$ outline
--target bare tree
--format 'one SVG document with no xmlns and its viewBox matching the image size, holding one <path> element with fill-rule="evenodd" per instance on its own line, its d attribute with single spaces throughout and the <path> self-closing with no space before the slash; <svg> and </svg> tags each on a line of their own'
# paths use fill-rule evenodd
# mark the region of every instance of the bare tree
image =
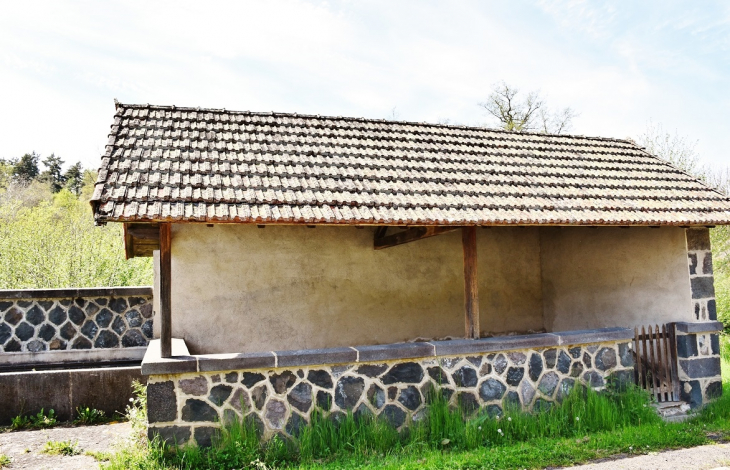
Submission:
<svg viewBox="0 0 730 470">
<path fill-rule="evenodd" d="M 497 120 L 499 126 L 509 131 L 535 131 L 553 134 L 560 134 L 566 132 L 570 129 L 573 118 L 578 115 L 569 107 L 558 111 L 549 111 L 538 91 L 530 91 L 524 98 L 518 97 L 519 90 L 507 84 L 504 81 L 495 85 L 487 100 L 478 104 L 487 111 L 488 115 Z"/>
<path fill-rule="evenodd" d="M 698 177 L 703 177 L 707 173 L 707 169 L 700 167 L 700 158 L 696 150 L 698 140 L 692 141 L 685 136 L 680 136 L 676 130 L 672 133 L 664 129 L 662 125 L 649 121 L 643 134 L 639 135 L 637 139 L 637 143 L 645 148 L 647 152 L 664 160 L 670 163 L 681 170 Z"/>
</svg>

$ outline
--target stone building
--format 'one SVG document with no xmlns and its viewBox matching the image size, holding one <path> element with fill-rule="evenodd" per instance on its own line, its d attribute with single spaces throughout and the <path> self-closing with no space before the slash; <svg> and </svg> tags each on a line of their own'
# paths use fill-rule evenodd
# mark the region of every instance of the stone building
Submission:
<svg viewBox="0 0 730 470">
<path fill-rule="evenodd" d="M 149 345 L 142 369 L 148 380 L 150 430 L 170 440 L 208 444 L 219 423 L 245 415 L 259 424 L 266 436 L 276 433 L 295 435 L 316 406 L 334 415 L 347 411 L 384 416 L 397 428 L 421 417 L 428 386 L 446 389 L 456 405 L 498 413 L 506 400 L 532 410 L 560 399 L 578 380 L 599 389 L 609 380 L 630 381 L 634 379 L 633 327 L 668 323 L 675 332 L 682 397 L 696 405 L 721 393 L 716 317 L 708 227 L 730 223 L 730 200 L 627 140 L 507 132 L 482 128 L 337 117 L 118 104 L 92 203 L 97 223 L 123 222 L 127 256 L 155 256 L 155 340 Z"/>
</svg>

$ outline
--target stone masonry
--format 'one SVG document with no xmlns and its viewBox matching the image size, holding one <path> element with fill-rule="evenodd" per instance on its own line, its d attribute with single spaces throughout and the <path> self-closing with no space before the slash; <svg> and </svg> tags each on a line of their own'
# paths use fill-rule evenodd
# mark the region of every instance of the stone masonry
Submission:
<svg viewBox="0 0 730 470">
<path fill-rule="evenodd" d="M 719 332 L 723 326 L 718 322 L 686 323 L 676 323 L 676 335 L 679 379 L 681 388 L 680 393 L 681 400 L 688 402 L 693 409 L 722 395 L 722 386 Z"/>
<path fill-rule="evenodd" d="M 722 386 L 719 349 L 719 332 L 722 328 L 717 319 L 711 246 L 709 229 L 687 229 L 686 233 L 693 316 L 694 320 L 701 323 L 676 323 L 676 334 L 679 378 L 681 385 L 681 399 L 687 402 L 694 408 L 722 395 Z"/>
<path fill-rule="evenodd" d="M 690 281 L 692 298 L 693 316 L 696 321 L 716 321 L 717 317 L 714 286 L 713 267 L 709 229 L 686 229 Z"/>
<path fill-rule="evenodd" d="M 296 436 L 315 408 L 321 409 L 332 419 L 341 419 L 348 410 L 356 416 L 371 415 L 384 419 L 398 429 L 424 418 L 428 391 L 439 386 L 453 404 L 472 414 L 481 409 L 492 416 L 499 416 L 507 403 L 529 410 L 545 410 L 560 400 L 579 382 L 597 389 L 603 389 L 609 380 L 615 380 L 620 384 L 633 383 L 634 360 L 629 339 L 619 341 L 583 344 L 437 357 L 294 367 L 151 375 L 147 384 L 149 436 L 157 434 L 170 443 L 208 445 L 221 423 L 244 418 L 256 424 L 265 439 L 275 435 Z"/>
<path fill-rule="evenodd" d="M 5 290 L 0 292 L 0 352 L 38 352 L 54 350 L 68 350 L 137 347 L 146 346 L 153 337 L 152 318 L 152 290 L 148 288 L 95 288 L 91 289 L 46 289 L 17 291 Z"/>
</svg>

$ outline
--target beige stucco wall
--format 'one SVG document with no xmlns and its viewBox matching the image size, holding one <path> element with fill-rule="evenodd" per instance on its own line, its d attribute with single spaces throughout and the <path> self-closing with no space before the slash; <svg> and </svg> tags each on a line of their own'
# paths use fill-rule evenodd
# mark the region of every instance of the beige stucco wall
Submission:
<svg viewBox="0 0 730 470">
<path fill-rule="evenodd" d="M 545 327 L 549 332 L 615 326 L 629 327 L 672 321 L 692 321 L 685 229 L 680 228 L 586 228 L 541 228 L 541 252 Z"/>
<path fill-rule="evenodd" d="M 172 261 L 173 336 L 184 338 L 193 353 L 240 352 L 392 343 L 416 338 L 459 337 L 464 334 L 463 296 L 463 259 L 460 231 L 378 251 L 372 250 L 374 230 L 370 228 L 273 226 L 262 229 L 248 225 L 217 225 L 213 227 L 189 224 L 173 226 Z M 539 252 L 539 233 L 537 229 L 495 228 L 478 231 L 481 325 L 483 331 L 524 331 L 542 328 L 542 312 Z"/>
</svg>

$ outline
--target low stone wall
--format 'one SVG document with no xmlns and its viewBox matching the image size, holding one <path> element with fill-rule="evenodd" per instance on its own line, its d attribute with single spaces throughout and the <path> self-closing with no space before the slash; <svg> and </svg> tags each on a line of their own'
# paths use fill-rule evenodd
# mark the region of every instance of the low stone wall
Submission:
<svg viewBox="0 0 730 470">
<path fill-rule="evenodd" d="M 633 334 L 629 329 L 613 328 L 602 330 L 494 338 L 470 341 L 462 340 L 306 351 L 288 351 L 256 354 L 188 356 L 178 342 L 177 359 L 159 359 L 159 343 L 151 343 L 142 366 L 142 374 L 151 374 L 148 379 L 148 412 L 150 436 L 157 434 L 169 442 L 209 445 L 220 423 L 244 417 L 255 422 L 266 439 L 275 434 L 294 437 L 307 422 L 312 411 L 318 407 L 335 419 L 350 410 L 356 415 L 372 414 L 385 419 L 398 429 L 424 417 L 427 393 L 432 387 L 443 389 L 452 404 L 471 412 L 481 409 L 494 416 L 500 415 L 506 402 L 528 409 L 545 409 L 561 399 L 579 382 L 601 390 L 611 378 L 621 383 L 632 383 L 634 362 L 630 340 Z"/>
<path fill-rule="evenodd" d="M 693 409 L 722 395 L 722 384 L 719 333 L 723 327 L 722 323 L 716 322 L 688 323 L 676 323 L 676 334 L 678 365 L 678 372 L 681 386 L 680 393 L 680 399 L 689 403 Z"/>
<path fill-rule="evenodd" d="M 0 290 L 0 352 L 8 353 L 98 349 L 144 347 L 153 337 L 152 287 L 114 287 L 112 288 L 7 290 Z"/>
</svg>

